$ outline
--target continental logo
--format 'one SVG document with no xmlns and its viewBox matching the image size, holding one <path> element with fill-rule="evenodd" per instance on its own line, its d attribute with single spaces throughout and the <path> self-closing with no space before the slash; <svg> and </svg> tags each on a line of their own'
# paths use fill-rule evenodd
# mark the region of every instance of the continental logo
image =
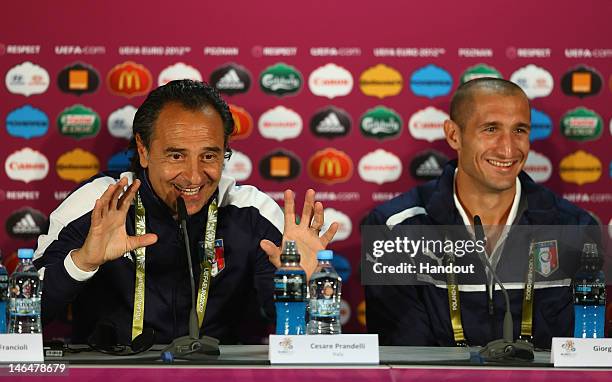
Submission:
<svg viewBox="0 0 612 382">
<path fill-rule="evenodd" d="M 499 71 L 493 67 L 481 63 L 471 67 L 467 68 L 465 72 L 461 76 L 460 80 L 461 84 L 462 84 L 471 80 L 479 78 L 491 77 L 494 78 L 504 78 Z"/>
<path fill-rule="evenodd" d="M 112 94 L 128 97 L 133 97 L 147 94 L 152 86 L 152 77 L 150 71 L 144 66 L 128 60 L 127 62 L 117 65 L 111 69 L 107 76 L 107 84 L 109 89 Z"/>
<path fill-rule="evenodd" d="M 76 63 L 67 67 L 66 67 L 58 74 L 57 83 L 61 91 L 77 95 L 95 92 L 98 89 L 100 80 L 97 71 L 92 67 L 83 63 Z"/>
<path fill-rule="evenodd" d="M 598 94 L 601 90 L 602 86 L 602 77 L 595 69 L 584 66 L 579 66 L 567 72 L 562 78 L 561 83 L 562 90 L 565 94 L 571 96 L 576 96 L 581 98 Z"/>
<path fill-rule="evenodd" d="M 582 150 L 578 150 L 578 151 L 562 159 L 559 165 L 559 174 L 562 180 L 568 183 L 573 183 L 580 185 L 596 182 L 602 176 L 602 163 L 598 158 Z"/>
<path fill-rule="evenodd" d="M 73 181 L 79 183 L 93 176 L 98 173 L 100 169 L 100 165 L 97 157 L 93 154 L 80 148 L 77 148 L 63 154 L 57 159 L 56 166 L 56 172 L 61 179 Z"/>
<path fill-rule="evenodd" d="M 582 107 L 580 107 L 567 112 L 561 119 L 561 129 L 562 135 L 569 139 L 579 141 L 587 141 L 594 140 L 600 137 L 603 131 L 603 120 L 596 112 Z"/>
<path fill-rule="evenodd" d="M 251 116 L 244 108 L 234 105 L 230 104 L 229 106 L 234 122 L 234 130 L 230 137 L 231 140 L 242 140 L 248 138 L 251 134 L 253 130 L 253 121 Z"/>
<path fill-rule="evenodd" d="M 399 71 L 383 64 L 379 64 L 366 70 L 361 75 L 359 81 L 361 91 L 366 95 L 376 97 L 381 99 L 386 97 L 398 95 L 401 91 L 404 83 L 403 78 Z"/>
<path fill-rule="evenodd" d="M 326 148 L 315 153 L 308 161 L 308 170 L 309 176 L 314 180 L 326 184 L 332 184 L 346 182 L 351 178 L 353 171 L 353 164 L 349 156 L 343 152 L 332 148 Z"/>
</svg>

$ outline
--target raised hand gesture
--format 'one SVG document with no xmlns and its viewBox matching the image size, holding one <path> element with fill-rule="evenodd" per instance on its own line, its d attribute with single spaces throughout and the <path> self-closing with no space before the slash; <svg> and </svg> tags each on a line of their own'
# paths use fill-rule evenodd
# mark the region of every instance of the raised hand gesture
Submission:
<svg viewBox="0 0 612 382">
<path fill-rule="evenodd" d="M 315 202 L 315 190 L 309 189 L 306 193 L 300 223 L 296 224 L 294 193 L 290 190 L 286 190 L 284 194 L 284 224 L 283 243 L 287 240 L 293 240 L 297 243 L 298 250 L 301 255 L 300 265 L 304 268 L 308 278 L 314 271 L 317 265 L 317 260 L 316 255 L 319 250 L 325 249 L 336 233 L 339 227 L 337 222 L 332 223 L 327 231 L 321 235 L 320 232 L 324 224 L 324 219 L 323 206 L 321 202 Z M 276 267 L 280 267 L 280 261 L 281 247 L 277 247 L 275 244 L 268 240 L 262 240 L 260 244 L 261 248 L 265 251 L 271 261 Z"/>
<path fill-rule="evenodd" d="M 106 262 L 119 258 L 124 254 L 137 248 L 154 244 L 157 240 L 157 235 L 150 233 L 139 236 L 128 236 L 125 227 L 125 222 L 130 205 L 140 185 L 138 178 L 123 192 L 128 183 L 127 178 L 121 178 L 118 182 L 110 186 L 96 201 L 91 216 L 91 226 L 87 237 L 82 247 L 72 252 L 72 260 L 78 268 L 84 271 L 93 271 Z"/>
</svg>

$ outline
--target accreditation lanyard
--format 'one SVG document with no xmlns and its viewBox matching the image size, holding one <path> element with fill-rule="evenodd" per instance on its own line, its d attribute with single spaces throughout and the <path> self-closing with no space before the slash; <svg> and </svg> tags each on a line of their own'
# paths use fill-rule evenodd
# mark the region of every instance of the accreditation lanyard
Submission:
<svg viewBox="0 0 612 382">
<path fill-rule="evenodd" d="M 215 249 L 214 244 L 216 233 L 217 219 L 218 215 L 217 200 L 215 196 L 209 205 L 207 220 L 204 236 L 204 247 L 205 255 L 201 261 L 201 273 L 199 285 L 196 309 L 200 329 L 201 328 L 206 308 L 208 298 L 211 276 L 212 264 Z M 132 333 L 132 340 L 143 331 L 144 311 L 145 285 L 145 261 L 146 247 L 140 247 L 135 250 L 136 262 L 136 268 Z M 137 193 L 135 203 L 135 234 L 139 236 L 146 233 L 145 209 L 143 205 L 139 193 Z"/>
<path fill-rule="evenodd" d="M 522 307 L 521 334 L 519 338 L 528 341 L 532 340 L 533 299 L 535 271 L 534 253 L 533 242 L 531 242 L 527 273 L 525 282 Z M 459 293 L 459 288 L 456 275 L 452 272 L 447 273 L 447 288 L 451 323 L 456 346 L 466 346 L 466 341 L 461 319 L 461 311 Z M 446 257 L 448 264 L 453 265 L 455 258 L 452 253 L 447 253 Z"/>
</svg>

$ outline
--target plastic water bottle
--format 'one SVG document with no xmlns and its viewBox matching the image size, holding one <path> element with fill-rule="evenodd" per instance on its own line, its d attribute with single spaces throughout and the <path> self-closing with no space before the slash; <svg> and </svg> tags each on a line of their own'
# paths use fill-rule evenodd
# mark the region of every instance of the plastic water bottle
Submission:
<svg viewBox="0 0 612 382">
<path fill-rule="evenodd" d="M 0 255 L 0 333 L 7 333 L 8 329 L 7 324 L 8 310 L 8 272 L 2 261 L 1 252 Z"/>
<path fill-rule="evenodd" d="M 285 335 L 300 335 L 305 334 L 305 319 L 307 287 L 306 278 L 306 274 L 299 264 L 300 258 L 295 241 L 285 241 L 281 256 L 281 266 L 276 272 L 274 276 L 274 294 L 277 320 L 276 327 L 276 334 Z"/>
<path fill-rule="evenodd" d="M 309 292 L 310 296 L 309 305 L 309 314 L 310 316 L 307 329 L 308 334 L 341 334 L 340 316 L 341 288 L 342 280 L 335 270 L 331 263 L 333 256 L 333 251 L 329 250 L 322 250 L 317 253 L 318 265 L 313 274 L 309 283 Z"/>
<path fill-rule="evenodd" d="M 606 291 L 605 277 L 602 269 L 603 259 L 599 256 L 596 245 L 592 243 L 584 244 L 580 268 L 577 273 L 574 280 L 574 304 L 575 320 L 574 337 L 581 338 L 604 338 Z"/>
<path fill-rule="evenodd" d="M 42 282 L 39 277 L 36 269 L 32 262 L 33 254 L 33 249 L 18 249 L 18 257 L 20 262 L 9 280 L 9 333 L 41 333 L 41 306 Z"/>
</svg>

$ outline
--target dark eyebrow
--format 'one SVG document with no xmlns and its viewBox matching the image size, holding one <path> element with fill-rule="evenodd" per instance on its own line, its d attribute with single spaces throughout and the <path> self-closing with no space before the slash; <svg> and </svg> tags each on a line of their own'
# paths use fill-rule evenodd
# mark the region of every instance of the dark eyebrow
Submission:
<svg viewBox="0 0 612 382">
<path fill-rule="evenodd" d="M 166 153 L 170 153 L 174 152 L 183 153 L 187 152 L 187 149 L 175 147 L 168 147 L 163 151 Z M 209 152 L 210 151 L 218 153 L 222 152 L 221 148 L 217 147 L 205 147 L 204 146 L 203 151 Z"/>
</svg>

